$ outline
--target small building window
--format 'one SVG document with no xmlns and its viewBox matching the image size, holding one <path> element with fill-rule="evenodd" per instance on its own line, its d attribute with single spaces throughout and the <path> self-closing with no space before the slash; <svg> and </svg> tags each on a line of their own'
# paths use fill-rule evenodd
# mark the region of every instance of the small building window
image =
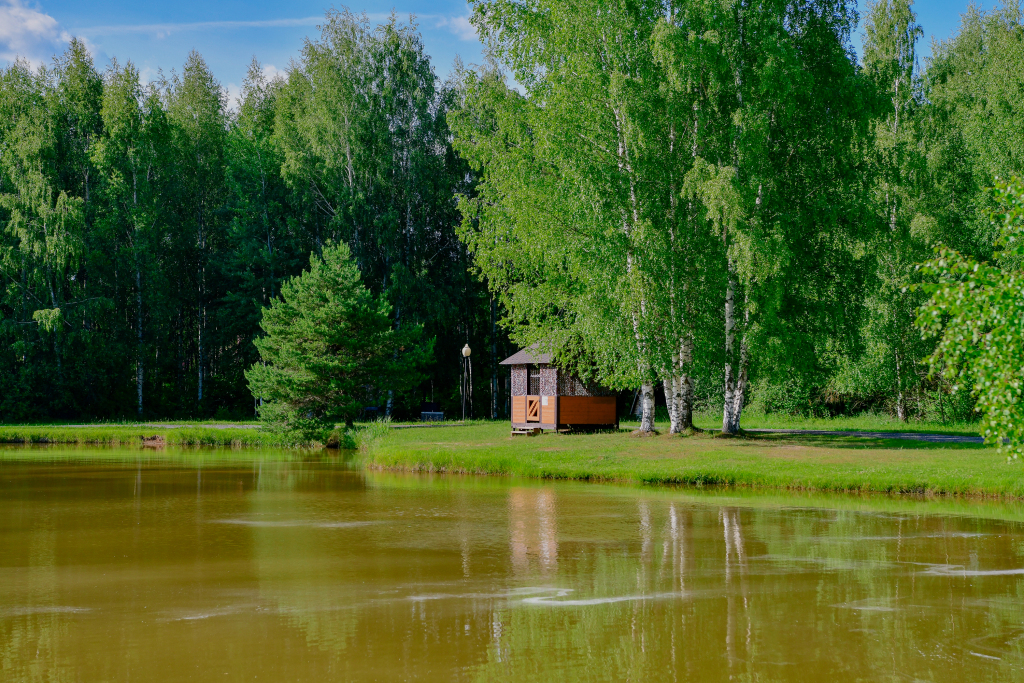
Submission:
<svg viewBox="0 0 1024 683">
<path fill-rule="evenodd" d="M 540 395 L 540 370 L 538 366 L 534 365 L 528 365 L 528 389 L 527 394 L 533 396 Z"/>
</svg>

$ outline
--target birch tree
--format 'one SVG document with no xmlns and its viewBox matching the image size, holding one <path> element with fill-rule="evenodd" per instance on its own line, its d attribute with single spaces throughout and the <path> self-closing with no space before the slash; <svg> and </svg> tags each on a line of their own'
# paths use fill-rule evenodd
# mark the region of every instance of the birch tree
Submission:
<svg viewBox="0 0 1024 683">
<path fill-rule="evenodd" d="M 17 80 L 24 106 L 14 119 L 5 135 L 6 145 L 0 160 L 3 185 L 0 189 L 0 207 L 7 212 L 4 229 L 10 248 L 4 255 L 5 267 L 20 268 L 22 295 L 32 318 L 50 338 L 58 385 L 62 392 L 65 379 L 63 340 L 68 323 L 65 310 L 73 284 L 69 276 L 77 269 L 83 250 L 83 200 L 60 188 L 57 172 L 54 126 L 44 99 L 48 88 L 52 86 L 51 75 L 45 68 L 32 74 L 26 64 L 18 62 L 6 76 Z"/>
<path fill-rule="evenodd" d="M 672 403 L 672 431 L 682 430 L 690 412 L 685 367 L 693 353 L 692 308 L 684 299 L 699 289 L 679 265 L 696 246 L 684 239 L 685 216 L 677 197 L 691 128 L 675 120 L 688 114 L 673 91 L 662 87 L 666 75 L 654 52 L 654 31 L 665 20 L 663 4 L 588 3 L 582 6 L 556 2 L 529 4 L 501 1 L 474 4 L 474 22 L 493 55 L 525 89 L 525 97 L 508 88 L 497 73 L 467 74 L 467 104 L 455 119 L 458 148 L 485 175 L 477 197 L 463 199 L 463 235 L 492 287 L 502 295 L 517 342 L 549 344 L 567 367 L 580 360 L 579 372 L 590 372 L 610 386 L 638 387 L 642 408 L 640 434 L 654 431 L 654 383 L 663 378 Z"/>
<path fill-rule="evenodd" d="M 178 191 L 175 204 L 179 212 L 178 225 L 183 229 L 178 235 L 186 249 L 187 267 L 194 284 L 194 314 L 196 393 L 197 404 L 202 405 L 209 358 L 209 323 L 208 264 L 211 251 L 223 236 L 223 224 L 218 212 L 224 201 L 225 144 L 227 129 L 225 93 L 199 53 L 192 51 L 188 58 L 180 76 L 175 74 L 166 86 L 167 115 L 172 125 L 172 137 L 178 181 L 175 185 Z"/>
<path fill-rule="evenodd" d="M 677 29 L 668 33 L 664 48 L 677 80 L 694 90 L 695 150 L 693 163 L 682 186 L 684 198 L 695 203 L 710 229 L 720 237 L 725 263 L 721 293 L 724 377 L 722 433 L 738 433 L 753 360 L 765 366 L 795 363 L 802 345 L 791 342 L 808 320 L 828 317 L 828 309 L 840 303 L 822 286 L 848 265 L 852 244 L 861 228 L 844 216 L 840 207 L 851 205 L 856 166 L 848 153 L 861 137 L 864 119 L 858 93 L 860 87 L 848 47 L 853 15 L 845 2 L 751 3 L 740 0 L 727 3 L 686 3 L 674 17 Z"/>
<path fill-rule="evenodd" d="M 145 313 L 144 274 L 154 266 L 151 257 L 164 204 L 160 173 L 166 159 L 161 157 L 168 135 L 166 120 L 156 92 L 141 86 L 138 70 L 130 61 L 122 67 L 115 60 L 106 74 L 102 111 L 103 134 L 91 153 L 101 176 L 107 209 L 101 219 L 105 229 L 117 235 L 118 241 L 125 245 L 133 277 L 134 293 L 134 312 L 136 413 L 141 419 L 144 409 L 144 385 L 146 357 L 144 325 Z"/>
<path fill-rule="evenodd" d="M 920 85 L 917 72 L 916 44 L 923 32 L 908 0 L 880 0 L 870 6 L 865 27 L 864 69 L 879 93 L 882 107 L 872 124 L 872 201 L 879 225 L 873 252 L 876 260 L 875 281 L 866 296 L 865 357 L 867 368 L 855 375 L 862 383 L 864 375 L 881 384 L 880 389 L 895 396 L 895 413 L 899 420 L 908 420 L 910 411 L 909 396 L 920 383 L 917 361 L 927 353 L 913 327 L 915 309 L 920 303 L 920 296 L 907 290 L 906 285 L 913 276 L 914 264 L 927 258 L 928 227 L 933 219 L 921 212 L 918 198 L 923 195 L 925 158 L 920 133 Z"/>
</svg>

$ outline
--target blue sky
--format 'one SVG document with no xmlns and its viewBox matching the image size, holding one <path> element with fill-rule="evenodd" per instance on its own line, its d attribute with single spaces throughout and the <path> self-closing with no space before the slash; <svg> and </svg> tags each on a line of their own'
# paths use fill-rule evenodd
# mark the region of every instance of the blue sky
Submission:
<svg viewBox="0 0 1024 683">
<path fill-rule="evenodd" d="M 304 37 L 316 35 L 316 25 L 331 4 L 320 0 L 296 0 L 286 3 L 263 0 L 179 0 L 172 2 L 147 2 L 116 0 L 0 0 L 0 65 L 7 65 L 18 55 L 37 63 L 48 61 L 74 35 L 85 39 L 101 69 L 114 56 L 122 62 L 131 59 L 149 80 L 162 68 L 166 73 L 180 66 L 191 49 L 199 50 L 230 95 L 236 92 L 254 55 L 269 73 L 286 70 L 290 60 L 298 55 Z M 383 21 L 394 8 L 402 20 L 415 13 L 438 76 L 447 75 L 457 54 L 467 63 L 482 62 L 481 46 L 468 22 L 470 10 L 465 0 L 418 0 L 390 1 L 352 0 L 348 7 L 357 12 L 366 12 L 372 21 Z M 914 6 L 925 32 L 923 51 L 927 55 L 930 38 L 946 39 L 955 32 L 969 0 L 919 0 Z M 979 5 L 992 8 L 995 0 L 982 0 Z M 860 47 L 860 29 L 854 43 Z M 861 0 L 861 12 L 867 3 Z"/>
</svg>

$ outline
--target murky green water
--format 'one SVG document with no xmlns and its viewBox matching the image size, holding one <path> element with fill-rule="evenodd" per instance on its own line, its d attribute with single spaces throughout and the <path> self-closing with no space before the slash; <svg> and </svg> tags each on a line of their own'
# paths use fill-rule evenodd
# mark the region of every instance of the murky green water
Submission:
<svg viewBox="0 0 1024 683">
<path fill-rule="evenodd" d="M 0 678 L 4 681 L 721 681 L 987 681 L 1024 680 L 1024 526 L 1014 521 L 933 512 L 912 502 L 811 499 L 700 495 L 693 492 L 576 484 L 517 483 L 485 478 L 442 478 L 365 474 L 337 463 L 184 456 L 104 455 L 101 460 L 34 462 L 11 450 L 0 452 Z"/>
</svg>

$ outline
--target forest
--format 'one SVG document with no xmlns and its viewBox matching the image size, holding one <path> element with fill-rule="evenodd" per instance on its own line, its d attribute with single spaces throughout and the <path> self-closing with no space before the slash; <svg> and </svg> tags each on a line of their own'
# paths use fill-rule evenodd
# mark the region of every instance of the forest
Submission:
<svg viewBox="0 0 1024 683">
<path fill-rule="evenodd" d="M 0 73 L 0 269 L 3 279 L 0 328 L 0 421 L 117 418 L 253 418 L 255 403 L 243 373 L 260 359 L 252 340 L 260 333 L 261 310 L 279 293 L 282 282 L 309 267 L 309 256 L 331 241 L 347 241 L 367 287 L 390 302 L 395 325 L 421 325 L 438 350 L 419 393 L 393 397 L 395 410 L 418 410 L 422 399 L 459 404 L 459 351 L 467 341 L 479 350 L 478 366 L 490 363 L 495 311 L 486 287 L 468 271 L 468 255 L 455 234 L 459 219 L 455 195 L 472 191 L 473 175 L 453 150 L 446 116 L 456 101 L 456 89 L 438 82 L 415 28 L 393 22 L 373 28 L 348 12 L 330 12 L 317 39 L 308 41 L 287 79 L 268 81 L 254 60 L 236 108 L 230 108 L 225 91 L 198 53 L 162 80 L 143 84 L 133 63 L 112 62 L 100 72 L 82 43 L 76 40 L 49 66 L 34 71 L 21 61 Z M 385 387 L 369 388 L 364 405 L 377 406 Z"/>
<path fill-rule="evenodd" d="M 689 429 L 694 411 L 720 411 L 726 431 L 738 430 L 743 409 L 829 416 L 875 410 L 908 419 L 970 420 L 976 403 L 969 382 L 951 380 L 934 330 L 919 323 L 930 271 L 919 267 L 943 247 L 983 263 L 997 255 L 996 182 L 1024 174 L 1024 27 L 1019 3 L 965 11 L 958 31 L 921 58 L 923 34 L 909 0 L 877 0 L 862 17 L 847 0 L 653 1 L 475 0 L 472 20 L 490 56 L 483 66 L 456 65 L 447 81 L 438 79 L 413 21 L 374 24 L 346 10 L 330 10 L 283 78 L 267 79 L 255 59 L 236 104 L 196 52 L 171 74 L 146 83 L 130 60 L 97 66 L 80 40 L 40 69 L 20 60 L 0 72 L 0 422 L 140 418 L 251 418 L 259 407 L 244 374 L 261 360 L 256 345 L 264 308 L 330 244 L 344 242 L 371 294 L 387 303 L 394 329 L 418 327 L 425 358 L 422 382 L 366 385 L 357 401 L 403 418 L 430 400 L 455 415 L 460 401 L 461 347 L 473 348 L 473 416 L 506 416 L 507 380 L 496 364 L 519 346 L 542 343 L 582 377 L 637 396 L 646 428 L 652 428 L 656 396 L 665 401 L 674 432 Z"/>
</svg>

